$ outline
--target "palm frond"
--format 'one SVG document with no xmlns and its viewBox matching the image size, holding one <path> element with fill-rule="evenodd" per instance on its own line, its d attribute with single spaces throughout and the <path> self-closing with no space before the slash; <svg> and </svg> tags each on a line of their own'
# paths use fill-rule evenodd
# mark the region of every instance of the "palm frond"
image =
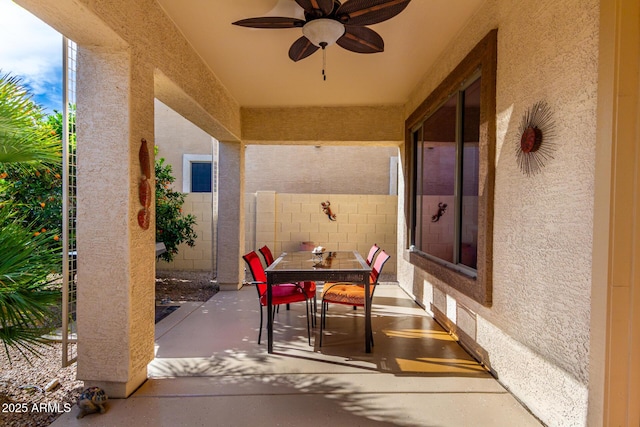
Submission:
<svg viewBox="0 0 640 427">
<path fill-rule="evenodd" d="M 6 74 L 0 76 L 0 163 L 27 163 L 42 162 L 50 164 L 57 164 L 61 162 L 61 147 L 59 139 L 49 126 L 44 125 L 42 108 L 32 101 L 30 94 L 22 84 L 19 78 Z"/>
<path fill-rule="evenodd" d="M 10 204 L 6 204 L 0 208 L 0 251 L 3 255 L 0 259 L 0 339 L 6 347 L 16 347 L 22 354 L 24 350 L 33 355 L 37 354 L 37 347 L 42 344 L 41 335 L 50 329 L 46 327 L 50 314 L 50 307 L 58 302 L 60 292 L 52 287 L 52 272 L 56 270 L 60 261 L 57 253 L 45 244 L 45 234 L 35 236 L 21 223 L 21 219 L 11 210 Z"/>
<path fill-rule="evenodd" d="M 34 226 L 18 215 L 13 199 L 2 199 L 0 203 L 0 284 L 0 339 L 10 360 L 9 347 L 15 348 L 29 361 L 28 355 L 39 355 L 38 349 L 47 343 L 40 337 L 50 330 L 49 308 L 58 301 L 60 293 L 51 286 L 52 273 L 59 269 L 61 257 L 46 240 L 48 235 L 31 232 Z M 11 164 L 19 168 L 35 167 L 44 164 L 61 164 L 61 143 L 50 123 L 43 120 L 43 110 L 32 100 L 28 91 L 21 83 L 19 78 L 5 74 L 0 76 L 0 165 Z M 0 195 L 5 190 L 6 186 L 0 188 Z"/>
<path fill-rule="evenodd" d="M 41 337 L 49 331 L 45 329 L 24 328 L 16 327 L 0 327 L 0 340 L 3 344 L 7 358 L 11 364 L 10 348 L 14 348 L 29 362 L 29 356 L 42 357 L 41 349 L 51 344 L 50 342 Z"/>
</svg>

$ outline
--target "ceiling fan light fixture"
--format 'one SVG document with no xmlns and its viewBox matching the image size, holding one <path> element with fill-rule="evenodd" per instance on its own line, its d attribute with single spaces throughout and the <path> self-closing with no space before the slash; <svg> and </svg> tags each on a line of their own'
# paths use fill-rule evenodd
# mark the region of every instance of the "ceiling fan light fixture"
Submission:
<svg viewBox="0 0 640 427">
<path fill-rule="evenodd" d="M 321 18 L 307 22 L 302 29 L 303 35 L 316 46 L 324 48 L 333 44 L 345 33 L 345 28 L 343 24 L 333 19 Z"/>
</svg>

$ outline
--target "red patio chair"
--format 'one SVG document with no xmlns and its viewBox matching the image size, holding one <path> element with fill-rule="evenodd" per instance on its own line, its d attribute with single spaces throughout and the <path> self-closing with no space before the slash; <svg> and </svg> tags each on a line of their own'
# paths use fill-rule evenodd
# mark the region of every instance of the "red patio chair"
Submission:
<svg viewBox="0 0 640 427">
<path fill-rule="evenodd" d="M 322 346 L 323 329 L 326 325 L 326 311 L 329 303 L 348 305 L 355 307 L 364 307 L 366 302 L 365 299 L 365 285 L 345 282 L 337 282 L 335 283 L 325 283 L 322 295 L 321 314 L 320 337 L 319 346 Z M 384 265 L 390 257 L 383 249 L 377 257 L 374 262 L 370 276 L 370 295 L 373 299 L 375 288 L 378 282 L 378 279 Z M 373 346 L 373 337 L 371 337 L 371 343 Z"/>
<path fill-rule="evenodd" d="M 367 265 L 371 266 L 372 263 L 375 256 L 381 248 L 375 243 L 371 246 L 368 255 L 365 261 L 366 261 Z M 328 302 L 326 306 L 325 305 L 325 310 L 328 309 Z M 357 306 L 353 306 L 354 310 L 358 307 Z"/>
<path fill-rule="evenodd" d="M 375 256 L 378 252 L 380 249 L 380 247 L 376 244 L 374 243 L 370 249 L 370 250 L 366 259 L 367 264 L 368 264 L 370 267 L 372 263 Z"/>
<path fill-rule="evenodd" d="M 263 257 L 267 266 L 271 265 L 274 261 L 274 258 L 272 252 L 268 246 L 264 245 L 263 247 L 259 248 L 259 251 Z"/>
<path fill-rule="evenodd" d="M 296 302 L 305 302 L 307 319 L 307 329 L 309 345 L 311 345 L 311 333 L 309 321 L 309 302 L 304 287 L 297 284 L 289 283 L 291 284 L 281 284 L 272 286 L 272 302 L 273 308 L 283 304 L 288 304 Z M 243 256 L 254 279 L 251 283 L 255 285 L 258 293 L 260 306 L 260 323 L 258 339 L 258 344 L 260 344 L 263 324 L 263 307 L 267 305 L 267 280 L 265 272 L 260 259 L 255 251 L 251 251 Z"/>
<path fill-rule="evenodd" d="M 312 281 L 305 282 L 299 283 L 303 287 L 308 298 L 313 300 L 313 312 L 314 314 L 311 319 L 312 326 L 315 327 L 315 314 L 317 310 L 316 287 L 316 283 Z M 271 265 L 274 261 L 274 258 L 272 252 L 268 246 L 264 245 L 263 247 L 259 248 L 259 251 L 263 257 L 267 266 Z M 287 309 L 289 309 L 289 305 L 287 303 Z"/>
</svg>

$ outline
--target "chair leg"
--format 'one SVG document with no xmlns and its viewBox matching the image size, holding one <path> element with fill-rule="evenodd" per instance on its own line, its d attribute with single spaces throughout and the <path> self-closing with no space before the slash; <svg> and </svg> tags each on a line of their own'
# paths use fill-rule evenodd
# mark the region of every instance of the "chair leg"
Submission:
<svg viewBox="0 0 640 427">
<path fill-rule="evenodd" d="M 309 310 L 308 315 L 310 317 L 311 327 L 314 328 L 315 328 L 315 314 L 313 311 L 313 302 L 311 301 L 309 301 L 309 305 L 308 310 Z"/>
<path fill-rule="evenodd" d="M 316 298 L 315 295 L 311 301 L 310 300 L 310 305 L 311 323 L 312 327 L 315 328 L 316 326 L 316 319 L 317 305 Z"/>
<path fill-rule="evenodd" d="M 371 333 L 371 337 L 370 342 L 372 348 L 374 345 L 373 331 L 372 329 Z M 369 311 L 371 317 L 371 306 L 369 306 Z M 365 309 L 365 314 L 366 312 L 366 307 Z M 371 328 L 373 329 L 373 327 Z M 354 308 L 355 310 L 355 307 Z"/>
<path fill-rule="evenodd" d="M 310 303 L 308 299 L 306 301 L 305 299 L 306 306 L 307 322 L 308 342 L 310 347 L 311 345 L 311 337 L 310 318 L 311 311 L 310 308 Z"/>
<path fill-rule="evenodd" d="M 258 340 L 258 344 L 260 344 L 261 338 L 262 329 L 263 325 L 263 309 L 261 304 L 260 306 L 260 323 Z"/>
<path fill-rule="evenodd" d="M 371 334 L 370 341 L 371 347 L 374 347 L 374 342 L 373 331 L 372 329 Z"/>
<path fill-rule="evenodd" d="M 322 309 L 324 312 L 324 316 L 322 316 L 321 321 L 323 322 L 323 326 L 326 327 L 326 313 L 328 310 L 328 306 L 329 306 L 328 302 L 323 302 L 322 305 Z"/>
<path fill-rule="evenodd" d="M 323 346 L 322 345 L 323 337 L 323 327 L 325 323 L 325 318 L 326 314 L 325 309 L 325 305 L 324 301 L 322 301 L 321 306 L 321 311 L 320 328 L 319 343 L 319 347 Z"/>
</svg>

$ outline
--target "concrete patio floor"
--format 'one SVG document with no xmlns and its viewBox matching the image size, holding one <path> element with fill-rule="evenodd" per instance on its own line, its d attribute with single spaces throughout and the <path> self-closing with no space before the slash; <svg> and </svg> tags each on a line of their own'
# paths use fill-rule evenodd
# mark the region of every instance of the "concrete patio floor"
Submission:
<svg viewBox="0 0 640 427">
<path fill-rule="evenodd" d="M 330 306 L 322 348 L 317 346 L 318 326 L 313 332 L 312 347 L 307 342 L 304 304 L 293 304 L 288 312 L 282 308 L 276 316 L 274 354 L 269 355 L 266 350 L 266 329 L 261 344 L 257 344 L 259 309 L 255 289 L 246 287 L 237 292 L 220 292 L 205 303 L 185 304 L 156 325 L 156 357 L 148 368 L 148 380 L 130 398 L 110 400 L 106 414 L 93 414 L 77 420 L 78 407 L 60 417 L 53 426 L 300 426 L 388 426 L 487 427 L 538 426 L 543 425 L 472 358 L 395 284 L 382 284 L 376 289 L 372 320 L 375 343 L 372 353 L 364 353 L 364 312 L 344 306 Z"/>
</svg>

